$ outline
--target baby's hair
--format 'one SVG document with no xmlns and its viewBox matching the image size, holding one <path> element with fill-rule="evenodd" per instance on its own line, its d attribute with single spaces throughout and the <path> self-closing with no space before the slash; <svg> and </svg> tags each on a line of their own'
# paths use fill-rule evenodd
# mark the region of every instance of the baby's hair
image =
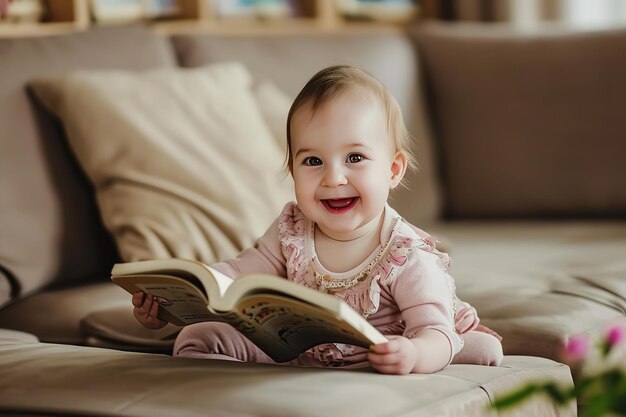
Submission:
<svg viewBox="0 0 626 417">
<path fill-rule="evenodd" d="M 365 71 L 349 65 L 337 65 L 320 70 L 307 82 L 293 102 L 288 114 L 287 123 L 287 143 L 285 168 L 290 171 L 293 167 L 291 126 L 292 119 L 297 110 L 310 102 L 314 114 L 320 106 L 351 88 L 357 86 L 364 87 L 378 98 L 386 116 L 388 134 L 392 141 L 396 152 L 403 152 L 407 158 L 408 166 L 413 169 L 417 166 L 416 161 L 410 147 L 411 137 L 405 125 L 400 107 L 396 100 L 383 84 Z"/>
</svg>

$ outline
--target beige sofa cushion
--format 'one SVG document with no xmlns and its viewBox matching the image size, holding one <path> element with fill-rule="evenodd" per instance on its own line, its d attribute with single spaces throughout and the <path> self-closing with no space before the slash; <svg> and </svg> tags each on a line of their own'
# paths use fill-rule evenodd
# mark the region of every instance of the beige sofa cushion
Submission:
<svg viewBox="0 0 626 417">
<path fill-rule="evenodd" d="M 37 343 L 39 342 L 38 338 L 34 335 L 25 332 L 6 329 L 0 328 L 0 345 L 7 343 Z"/>
<path fill-rule="evenodd" d="M 444 236 L 451 244 L 451 272 L 457 282 L 457 295 L 477 308 L 482 323 L 493 328 L 502 335 L 505 354 L 535 355 L 559 360 L 567 341 L 574 335 L 585 334 L 594 339 L 602 338 L 608 326 L 617 321 L 626 321 L 626 222 L 573 221 L 535 222 L 526 221 L 496 222 L 451 222 L 428 231 L 437 236 Z"/>
<path fill-rule="evenodd" d="M 582 32 L 564 29 L 524 32 L 496 25 L 433 25 L 419 25 L 415 32 L 433 100 L 437 139 L 441 143 L 447 215 L 457 218 L 478 217 L 589 216 L 600 217 L 617 216 L 623 218 L 626 211 L 626 125 L 623 112 L 626 107 L 626 55 L 623 50 L 626 39 L 626 29 Z"/>
<path fill-rule="evenodd" d="M 43 342 L 81 345 L 86 343 L 86 335 L 81 328 L 81 319 L 96 311 L 107 311 L 114 308 L 120 311 L 127 310 L 132 315 L 131 296 L 109 280 L 104 282 L 85 285 L 53 289 L 27 297 L 0 309 L 0 328 L 19 330 L 33 335 Z M 124 322 L 129 323 L 130 319 Z"/>
<path fill-rule="evenodd" d="M 130 261 L 145 259 L 176 257 L 196 259 L 209 263 L 233 256 L 253 243 L 268 227 L 292 195 L 291 181 L 281 173 L 283 154 L 257 107 L 252 90 L 253 80 L 246 68 L 237 63 L 223 63 L 193 70 L 171 69 L 135 73 L 115 71 L 107 72 L 81 72 L 54 79 L 36 81 L 31 85 L 46 107 L 63 121 L 70 145 L 94 186 L 104 223 L 114 236 L 123 260 Z"/>
<path fill-rule="evenodd" d="M 501 366 L 452 365 L 440 372 L 430 375 L 382 375 L 369 370 L 356 371 L 329 369 L 302 368 L 211 360 L 174 358 L 163 355 L 136 353 L 81 347 L 6 341 L 0 340 L 0 368 L 3 372 L 0 382 L 0 412 L 24 415 L 119 415 L 155 417 L 179 415 L 192 416 L 358 416 L 362 417 L 391 416 L 487 416 L 489 403 L 496 397 L 529 381 L 543 381 L 549 379 L 569 387 L 573 382 L 566 366 L 546 359 L 520 356 L 504 358 Z M 536 416 L 576 416 L 576 408 L 573 402 L 559 409 L 544 396 L 536 397 L 505 415 L 509 417 Z"/>
<path fill-rule="evenodd" d="M 116 256 L 114 248 L 101 223 L 93 199 L 93 193 L 68 149 L 58 125 L 44 112 L 34 106 L 27 93 L 26 83 L 33 78 L 55 75 L 78 69 L 112 69 L 137 70 L 175 66 L 175 58 L 167 40 L 145 27 L 117 27 L 96 29 L 70 35 L 16 39 L 0 39 L 0 291 L 0 305 L 12 298 L 22 297 L 52 283 L 65 284 L 105 276 Z"/>
</svg>

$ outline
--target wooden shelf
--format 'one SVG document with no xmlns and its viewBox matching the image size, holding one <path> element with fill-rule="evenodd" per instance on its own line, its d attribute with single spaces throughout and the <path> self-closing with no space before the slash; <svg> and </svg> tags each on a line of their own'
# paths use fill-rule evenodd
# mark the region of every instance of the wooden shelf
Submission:
<svg viewBox="0 0 626 417">
<path fill-rule="evenodd" d="M 396 31 L 403 25 L 386 22 L 368 21 L 351 21 L 346 19 L 338 9 L 336 0 L 299 0 L 291 3 L 296 5 L 298 13 L 296 17 L 258 18 L 243 19 L 231 18 L 220 18 L 212 0 L 176 0 L 178 10 L 175 16 L 169 16 L 163 19 L 154 19 L 140 18 L 135 20 L 149 25 L 158 32 L 166 34 L 205 33 L 229 36 L 260 35 L 292 35 L 316 33 L 354 32 L 373 31 Z M 44 21 L 33 23 L 0 23 L 0 37 L 48 36 L 73 32 L 87 29 L 92 26 L 111 25 L 117 22 L 100 22 L 92 20 L 90 10 L 91 0 L 46 0 L 45 4 L 47 12 Z"/>
<path fill-rule="evenodd" d="M 41 36 L 50 36 L 69 33 L 87 29 L 89 26 L 89 21 L 88 10 L 86 0 L 48 0 L 43 2 L 46 10 L 43 22 L 21 22 L 17 23 L 5 22 L 0 22 L 0 37 L 18 37 Z"/>
<path fill-rule="evenodd" d="M 0 24 L 0 37 L 8 38 L 13 37 L 28 37 L 49 36 L 72 33 L 81 29 L 72 23 L 21 23 L 19 24 Z"/>
<path fill-rule="evenodd" d="M 386 32 L 396 32 L 403 29 L 400 25 L 377 23 L 350 23 L 342 22 L 332 25 L 325 25 L 314 19 L 300 19 L 292 21 L 284 21 L 272 23 L 265 22 L 261 24 L 256 22 L 201 22 L 188 21 L 155 23 L 150 26 L 159 33 L 167 35 L 186 34 L 199 34 L 203 33 L 224 36 L 272 36 L 281 35 L 285 36 L 317 34 L 321 35 L 341 33 Z"/>
</svg>

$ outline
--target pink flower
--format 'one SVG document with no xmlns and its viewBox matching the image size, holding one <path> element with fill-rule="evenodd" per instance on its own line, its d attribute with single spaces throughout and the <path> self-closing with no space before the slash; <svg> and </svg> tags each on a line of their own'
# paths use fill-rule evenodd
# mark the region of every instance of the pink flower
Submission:
<svg viewBox="0 0 626 417">
<path fill-rule="evenodd" d="M 589 346 L 589 341 L 585 336 L 579 335 L 570 338 L 567 343 L 565 350 L 565 356 L 568 361 L 578 361 L 584 358 L 588 352 Z"/>
<path fill-rule="evenodd" d="M 621 343 L 625 339 L 626 335 L 626 328 L 621 326 L 617 325 L 611 328 L 610 328 L 607 334 L 606 339 L 607 344 L 612 347 L 617 345 Z"/>
</svg>

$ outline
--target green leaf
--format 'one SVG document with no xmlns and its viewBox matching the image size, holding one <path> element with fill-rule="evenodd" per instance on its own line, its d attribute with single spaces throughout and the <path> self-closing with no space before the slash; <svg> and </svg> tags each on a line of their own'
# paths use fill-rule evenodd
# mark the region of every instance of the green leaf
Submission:
<svg viewBox="0 0 626 417">
<path fill-rule="evenodd" d="M 564 404 L 571 399 L 569 391 L 564 392 L 554 383 L 546 383 L 543 388 L 544 390 L 553 401 L 560 405 Z"/>
<path fill-rule="evenodd" d="M 609 396 L 603 395 L 592 398 L 581 414 L 581 417 L 601 417 L 605 415 L 610 410 L 611 406 L 611 402 Z"/>
<path fill-rule="evenodd" d="M 531 384 L 511 392 L 507 394 L 500 398 L 496 398 L 493 404 L 492 403 L 492 408 L 499 410 L 509 408 L 525 400 L 537 392 L 540 388 L 538 385 Z"/>
<path fill-rule="evenodd" d="M 600 342 L 600 346 L 599 347 L 603 358 L 606 358 L 609 354 L 612 348 L 612 345 L 607 342 L 609 341 L 604 340 Z"/>
<path fill-rule="evenodd" d="M 624 393 L 624 395 L 620 398 L 618 400 L 614 406 L 613 409 L 618 415 L 621 415 L 626 416 L 626 393 Z"/>
</svg>

